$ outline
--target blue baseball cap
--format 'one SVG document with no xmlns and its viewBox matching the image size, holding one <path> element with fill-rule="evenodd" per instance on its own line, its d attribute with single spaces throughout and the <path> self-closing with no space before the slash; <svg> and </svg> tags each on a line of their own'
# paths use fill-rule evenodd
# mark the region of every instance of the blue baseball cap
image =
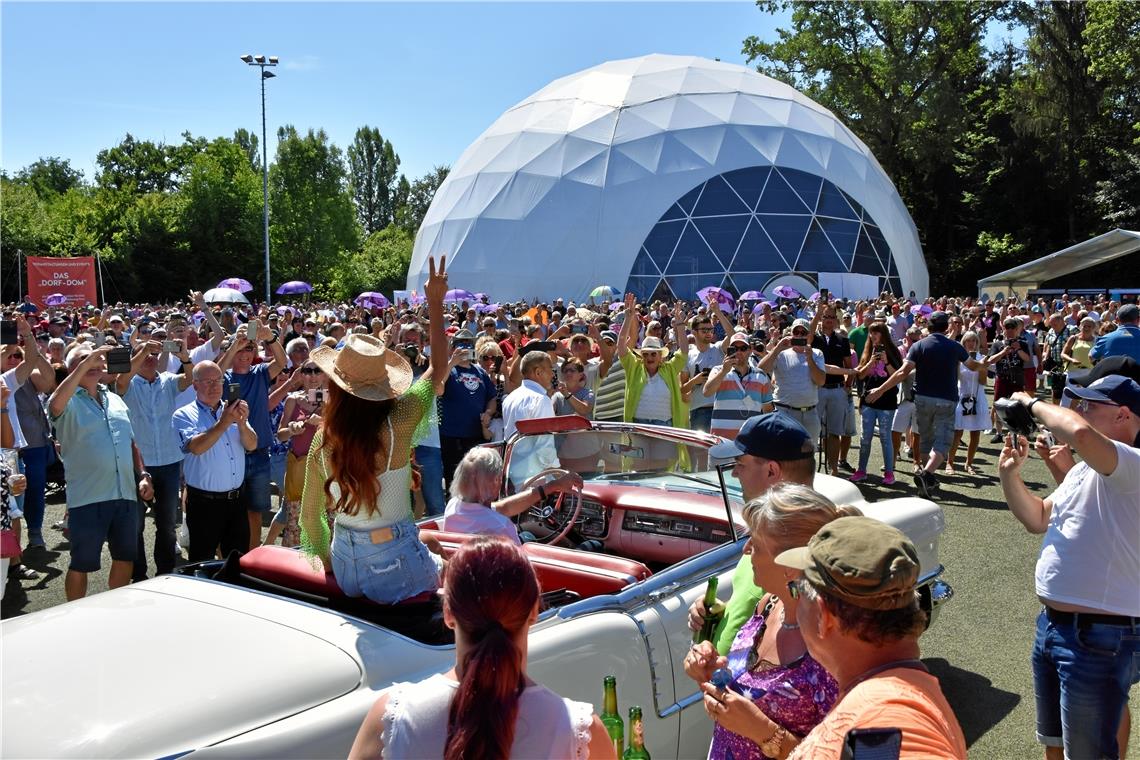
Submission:
<svg viewBox="0 0 1140 760">
<path fill-rule="evenodd" d="M 1066 386 L 1064 394 L 1070 398 L 1080 398 L 1096 402 L 1109 403 L 1126 407 L 1134 414 L 1140 415 L 1140 384 L 1131 378 L 1120 375 L 1110 375 L 1101 378 L 1083 388 L 1071 385 Z"/>
<path fill-rule="evenodd" d="M 715 445 L 709 449 L 709 456 L 715 459 L 728 460 L 747 454 L 775 461 L 789 461 L 810 458 L 815 454 L 815 446 L 808 432 L 801 423 L 781 411 L 776 411 L 751 417 L 745 422 L 734 440 Z"/>
</svg>

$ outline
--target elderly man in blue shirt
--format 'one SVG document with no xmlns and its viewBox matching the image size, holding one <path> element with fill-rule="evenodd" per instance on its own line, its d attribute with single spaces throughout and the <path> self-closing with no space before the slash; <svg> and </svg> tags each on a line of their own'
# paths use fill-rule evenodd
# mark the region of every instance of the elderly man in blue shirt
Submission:
<svg viewBox="0 0 1140 760">
<path fill-rule="evenodd" d="M 223 403 L 223 371 L 213 361 L 204 361 L 194 367 L 192 376 L 197 398 L 194 402 L 178 409 L 173 415 L 172 424 L 179 437 L 184 456 L 183 471 L 187 489 L 186 510 L 190 539 L 189 558 L 191 562 L 212 559 L 219 545 L 225 557 L 233 551 L 247 552 L 250 542 L 249 523 L 243 497 L 247 453 L 258 449 L 258 435 L 249 422 L 249 404 L 238 397 Z"/>
<path fill-rule="evenodd" d="M 1098 338 L 1089 355 L 1094 362 L 1114 356 L 1128 356 L 1140 362 L 1140 309 L 1136 304 L 1126 304 L 1117 311 L 1118 328 L 1112 332 Z"/>
<path fill-rule="evenodd" d="M 137 549 L 137 499 L 149 500 L 153 495 L 152 480 L 134 443 L 134 433 L 126 403 L 101 382 L 106 372 L 106 355 L 114 346 L 108 345 L 92 350 L 82 346 L 72 350 L 66 361 L 69 374 L 50 397 L 48 408 L 60 446 L 60 454 L 67 471 L 66 495 L 69 519 L 71 558 L 65 582 L 65 594 L 69 601 L 85 597 L 87 590 L 87 573 L 100 570 L 100 558 L 104 542 L 109 543 L 112 562 L 108 584 L 111 589 L 126 585 L 130 580 Z"/>
<path fill-rule="evenodd" d="M 160 372 L 159 367 L 164 366 L 162 344 L 157 341 L 143 341 L 133 357 L 130 371 L 117 376 L 115 389 L 127 404 L 138 447 L 152 480 L 154 490 L 153 509 L 156 530 L 153 554 L 157 574 L 167 574 L 174 570 L 176 545 L 175 535 L 180 499 L 181 466 L 183 457 L 179 438 L 170 423 L 176 408 L 178 395 L 191 386 L 191 359 L 183 341 L 178 341 L 180 351 L 172 353 L 182 368 L 182 373 Z M 132 578 L 134 582 L 145 580 L 147 573 L 147 563 L 143 536 L 145 504 L 140 501 L 138 507 L 137 551 Z"/>
</svg>

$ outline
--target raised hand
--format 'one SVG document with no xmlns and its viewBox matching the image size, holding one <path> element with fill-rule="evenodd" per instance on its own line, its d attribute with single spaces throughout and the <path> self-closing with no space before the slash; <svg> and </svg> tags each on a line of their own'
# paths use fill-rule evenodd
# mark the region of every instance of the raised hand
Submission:
<svg viewBox="0 0 1140 760">
<path fill-rule="evenodd" d="M 437 269 L 434 257 L 429 256 L 429 277 L 424 289 L 425 295 L 430 302 L 442 303 L 444 297 L 448 289 L 448 285 L 446 269 L 446 255 L 442 255 Z"/>
</svg>

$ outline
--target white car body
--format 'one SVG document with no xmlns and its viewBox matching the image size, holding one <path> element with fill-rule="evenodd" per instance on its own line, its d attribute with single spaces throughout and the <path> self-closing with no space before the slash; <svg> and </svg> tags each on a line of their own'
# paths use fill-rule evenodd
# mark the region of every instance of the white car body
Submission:
<svg viewBox="0 0 1140 760">
<path fill-rule="evenodd" d="M 366 712 L 383 689 L 396 681 L 416 681 L 452 667 L 455 647 L 424 644 L 360 618 L 322 606 L 201 577 L 171 574 L 2 623 L 3 734 L 0 756 L 14 758 L 202 757 L 265 758 L 345 757 Z M 646 746 L 656 758 L 705 756 L 712 728 L 699 701 L 699 689 L 680 666 L 692 640 L 686 622 L 688 606 L 702 595 L 709 575 L 720 575 L 719 598 L 727 599 L 746 534 L 738 538 L 663 569 L 614 593 L 594 596 L 544 611 L 530 633 L 528 673 L 564 696 L 600 705 L 602 677 L 617 675 L 620 712 L 635 704 L 644 707 Z M 935 608 L 952 593 L 939 579 L 938 542 L 945 524 L 939 506 L 915 497 L 868 504 L 849 482 L 819 475 L 815 487 L 838 503 L 856 504 L 868 515 L 896 525 L 915 541 Z M 708 444 L 713 438 L 683 430 L 671 433 Z"/>
</svg>

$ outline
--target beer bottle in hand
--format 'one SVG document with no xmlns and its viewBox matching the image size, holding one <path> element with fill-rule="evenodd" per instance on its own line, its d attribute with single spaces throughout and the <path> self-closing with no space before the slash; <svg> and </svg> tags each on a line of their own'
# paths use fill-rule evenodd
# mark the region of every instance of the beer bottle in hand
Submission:
<svg viewBox="0 0 1140 760">
<path fill-rule="evenodd" d="M 693 634 L 693 643 L 697 644 L 703 641 L 712 641 L 714 633 L 724 614 L 725 605 L 716 599 L 719 577 L 714 575 L 708 579 L 705 595 L 703 600 L 705 611 L 704 619 L 701 628 Z"/>
<path fill-rule="evenodd" d="M 622 755 L 622 760 L 651 760 L 650 754 L 644 747 L 644 733 L 641 706 L 631 706 L 629 710 L 630 738 L 628 747 Z"/>
<path fill-rule="evenodd" d="M 616 755 L 620 758 L 624 750 L 624 722 L 618 711 L 616 688 L 616 676 L 609 675 L 604 678 L 604 694 L 603 709 L 600 717 L 614 746 Z"/>
</svg>

